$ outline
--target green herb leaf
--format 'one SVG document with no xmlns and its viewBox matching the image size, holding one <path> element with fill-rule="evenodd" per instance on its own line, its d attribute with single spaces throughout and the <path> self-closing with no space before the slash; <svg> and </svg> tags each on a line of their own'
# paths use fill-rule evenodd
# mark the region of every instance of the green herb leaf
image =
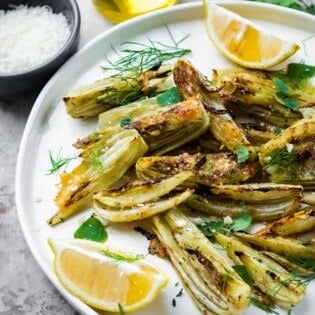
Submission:
<svg viewBox="0 0 315 315">
<path fill-rule="evenodd" d="M 182 100 L 181 95 L 176 87 L 173 87 L 168 90 L 158 95 L 156 99 L 158 104 L 162 107 L 163 107 L 183 101 Z"/>
<path fill-rule="evenodd" d="M 120 315 L 125 315 L 125 313 L 123 307 L 120 303 L 118 303 L 118 307 Z"/>
<path fill-rule="evenodd" d="M 237 273 L 249 286 L 253 287 L 254 283 L 254 282 L 251 276 L 248 271 L 247 267 L 244 265 L 234 265 L 233 268 Z"/>
<path fill-rule="evenodd" d="M 293 97 L 293 95 L 290 95 L 288 86 L 284 81 L 277 77 L 273 78 L 273 80 L 275 88 L 275 94 L 277 98 L 278 101 L 280 102 L 285 106 L 293 110 L 295 110 L 298 108 L 298 104 L 296 100 Z"/>
<path fill-rule="evenodd" d="M 289 89 L 287 85 L 284 81 L 277 77 L 276 77 L 272 79 L 276 90 L 279 95 L 284 96 L 288 96 L 289 90 Z"/>
<path fill-rule="evenodd" d="M 294 150 L 288 151 L 286 147 L 278 150 L 275 150 L 269 157 L 268 163 L 266 165 L 267 168 L 273 168 L 276 170 L 274 171 L 282 172 L 289 175 L 292 180 L 296 177 L 298 164 L 296 151 Z"/>
<path fill-rule="evenodd" d="M 51 166 L 52 167 L 48 170 L 46 175 L 50 175 L 55 173 L 60 169 L 63 167 L 68 165 L 70 161 L 75 159 L 78 157 L 61 157 L 61 150 L 59 150 L 59 153 L 55 156 L 53 156 L 53 154 L 50 149 L 49 152 L 49 158 Z"/>
<path fill-rule="evenodd" d="M 247 160 L 249 156 L 249 152 L 247 148 L 244 146 L 240 144 L 238 144 L 236 145 L 237 161 L 238 163 L 242 163 L 246 161 Z"/>
<path fill-rule="evenodd" d="M 250 300 L 251 304 L 264 311 L 268 314 L 270 314 L 279 315 L 280 313 L 275 310 L 274 307 L 269 305 L 258 299 L 254 297 L 251 297 Z"/>
<path fill-rule="evenodd" d="M 125 127 L 129 126 L 131 122 L 131 118 L 130 117 L 126 117 L 126 118 L 121 119 L 120 124 L 121 127 Z"/>
<path fill-rule="evenodd" d="M 213 242 L 215 241 L 215 239 L 213 233 L 210 231 L 213 230 L 220 232 L 224 229 L 224 224 L 223 220 L 212 220 L 210 221 L 204 222 L 198 225 L 197 226 L 206 237 Z"/>
<path fill-rule="evenodd" d="M 292 81 L 296 82 L 300 85 L 302 80 L 303 81 L 304 81 L 311 78 L 315 75 L 315 66 L 303 64 L 304 63 L 289 63 L 287 67 L 287 73 L 286 75 L 290 81 Z"/>
<path fill-rule="evenodd" d="M 231 229 L 236 232 L 239 231 L 244 230 L 249 227 L 252 221 L 252 216 L 250 212 L 244 212 L 240 214 L 233 219 L 233 222 L 231 226 Z"/>
<path fill-rule="evenodd" d="M 91 240 L 97 242 L 103 242 L 107 239 L 108 235 L 105 227 L 99 219 L 93 216 L 81 224 L 81 226 L 75 231 L 74 236 L 74 238 L 78 239 L 82 239 Z"/>
</svg>

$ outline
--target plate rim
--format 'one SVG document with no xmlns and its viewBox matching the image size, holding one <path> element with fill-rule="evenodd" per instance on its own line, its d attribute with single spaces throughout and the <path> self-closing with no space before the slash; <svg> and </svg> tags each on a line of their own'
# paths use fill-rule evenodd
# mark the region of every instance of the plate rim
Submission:
<svg viewBox="0 0 315 315">
<path fill-rule="evenodd" d="M 112 33 L 128 27 L 128 25 L 132 25 L 144 22 L 149 19 L 156 19 L 166 14 L 170 14 L 179 11 L 185 11 L 191 8 L 202 7 L 202 1 L 180 4 L 139 16 L 125 22 L 115 25 L 93 38 L 63 64 L 45 85 L 37 97 L 34 103 L 26 122 L 20 144 L 15 171 L 15 197 L 16 211 L 18 216 L 18 220 L 22 230 L 23 236 L 36 262 L 52 284 L 64 298 L 74 309 L 85 314 L 99 314 L 93 309 L 66 291 L 59 281 L 55 274 L 51 272 L 51 268 L 47 264 L 42 254 L 35 244 L 32 235 L 31 230 L 27 225 L 24 216 L 26 212 L 23 205 L 23 200 L 25 197 L 23 191 L 23 181 L 22 176 L 23 168 L 27 154 L 27 145 L 31 138 L 32 134 L 32 128 L 35 124 L 37 116 L 44 110 L 45 106 L 53 106 L 44 103 L 45 100 L 48 96 L 50 89 L 54 87 L 64 72 L 83 55 L 87 51 Z M 304 12 L 272 4 L 260 2 L 255 2 L 240 0 L 214 0 L 215 3 L 225 6 L 236 6 L 256 8 L 269 8 L 280 14 L 291 15 L 296 18 L 306 18 L 312 20 L 315 24 L 315 16 Z"/>
</svg>

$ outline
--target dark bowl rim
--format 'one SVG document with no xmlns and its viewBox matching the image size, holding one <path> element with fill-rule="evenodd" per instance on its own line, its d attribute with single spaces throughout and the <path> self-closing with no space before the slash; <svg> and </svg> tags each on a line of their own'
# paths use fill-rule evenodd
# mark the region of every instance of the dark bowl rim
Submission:
<svg viewBox="0 0 315 315">
<path fill-rule="evenodd" d="M 0 73 L 0 79 L 21 78 L 35 75 L 50 69 L 64 60 L 64 54 L 71 50 L 72 46 L 76 43 L 79 35 L 81 22 L 81 17 L 79 8 L 76 0 L 67 0 L 71 4 L 73 15 L 73 27 L 69 37 L 63 46 L 52 56 L 44 62 L 38 65 L 25 70 L 19 72 L 9 73 Z"/>
</svg>

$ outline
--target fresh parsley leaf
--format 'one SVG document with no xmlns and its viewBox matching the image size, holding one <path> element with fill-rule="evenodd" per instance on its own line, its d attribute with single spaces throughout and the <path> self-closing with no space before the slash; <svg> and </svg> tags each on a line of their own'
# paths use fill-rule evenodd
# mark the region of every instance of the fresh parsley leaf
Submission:
<svg viewBox="0 0 315 315">
<path fill-rule="evenodd" d="M 106 228 L 99 219 L 93 216 L 81 224 L 81 226 L 75 231 L 74 236 L 74 238 L 78 239 L 82 239 L 91 240 L 97 242 L 103 242 L 107 240 L 108 235 L 106 229 Z"/>
<path fill-rule="evenodd" d="M 181 95 L 176 87 L 173 87 L 158 95 L 156 99 L 158 104 L 162 107 L 163 107 L 183 101 L 182 100 Z"/>
<path fill-rule="evenodd" d="M 202 223 L 198 225 L 198 227 L 201 231 L 210 241 L 214 242 L 215 240 L 213 233 L 210 231 L 214 230 L 219 232 L 223 231 L 223 230 L 225 227 L 223 220 L 219 219 L 220 220 L 211 220 L 206 222 L 202 222 Z"/>
<path fill-rule="evenodd" d="M 252 287 L 254 284 L 254 282 L 251 276 L 248 271 L 247 267 L 244 265 L 234 265 L 233 268 L 236 272 L 248 285 Z"/>
<path fill-rule="evenodd" d="M 131 122 L 131 118 L 130 117 L 126 117 L 126 118 L 121 119 L 120 123 L 120 127 L 125 127 L 129 126 Z"/>
<path fill-rule="evenodd" d="M 288 96 L 289 90 L 288 86 L 287 85 L 284 81 L 277 77 L 273 78 L 273 80 L 275 87 L 276 91 L 281 97 L 286 96 Z"/>
<path fill-rule="evenodd" d="M 293 98 L 294 96 L 290 94 L 288 85 L 281 79 L 277 77 L 273 78 L 273 80 L 275 88 L 275 94 L 277 98 L 278 102 L 279 101 L 285 106 L 293 110 L 295 110 L 298 108 L 298 104 L 296 100 Z"/>
<path fill-rule="evenodd" d="M 118 302 L 118 307 L 120 315 L 125 315 L 125 312 L 122 305 Z"/>
<path fill-rule="evenodd" d="M 236 145 L 237 161 L 238 163 L 242 163 L 246 161 L 247 160 L 249 156 L 249 152 L 247 148 L 244 146 L 240 144 L 238 144 Z"/>
<path fill-rule="evenodd" d="M 252 216 L 250 212 L 244 212 L 240 214 L 233 219 L 233 222 L 231 226 L 231 229 L 236 232 L 239 231 L 244 230 L 249 227 L 252 221 Z"/>
<path fill-rule="evenodd" d="M 61 157 L 61 150 L 59 150 L 59 152 L 55 157 L 53 154 L 51 150 L 49 150 L 49 158 L 51 166 L 51 168 L 47 171 L 47 175 L 50 175 L 55 173 L 64 166 L 67 166 L 71 160 L 73 160 L 77 158 L 78 157 Z"/>
</svg>

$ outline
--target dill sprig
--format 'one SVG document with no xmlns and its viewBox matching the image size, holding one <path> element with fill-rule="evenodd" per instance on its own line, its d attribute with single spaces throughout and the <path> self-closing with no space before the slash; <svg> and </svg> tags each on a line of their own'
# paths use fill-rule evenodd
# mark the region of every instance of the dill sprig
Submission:
<svg viewBox="0 0 315 315">
<path fill-rule="evenodd" d="M 140 73 L 155 67 L 161 64 L 165 61 L 184 56 L 192 51 L 189 49 L 181 48 L 180 45 L 183 41 L 187 39 L 188 35 L 178 41 L 175 40 L 168 26 L 166 26 L 171 42 L 171 44 L 165 44 L 159 41 L 154 41 L 147 37 L 148 42 L 147 44 L 129 41 L 122 44 L 123 45 L 128 45 L 128 47 L 123 49 L 119 53 L 113 46 L 112 48 L 114 52 L 121 58 L 117 61 L 113 62 L 107 57 L 106 57 L 108 65 L 101 67 L 106 71 L 110 70 L 115 72 L 114 76 L 121 76 L 121 74 L 128 72 L 133 72 Z"/>
<path fill-rule="evenodd" d="M 269 160 L 266 165 L 267 168 L 274 168 L 278 172 L 282 172 L 289 175 L 290 178 L 292 179 L 296 178 L 297 172 L 297 155 L 295 151 L 295 150 L 288 151 L 286 147 L 278 150 L 277 150 L 271 154 Z"/>
<path fill-rule="evenodd" d="M 57 155 L 54 156 L 51 150 L 49 150 L 49 159 L 51 166 L 52 167 L 48 170 L 46 175 L 50 175 L 55 173 L 60 169 L 65 166 L 66 167 L 72 159 L 73 160 L 77 158 L 78 157 L 62 157 L 61 154 L 61 149 L 60 149 Z"/>
<path fill-rule="evenodd" d="M 307 285 L 312 281 L 315 279 L 315 261 L 314 259 L 310 259 L 306 257 L 301 258 L 297 257 L 286 257 L 294 263 L 298 265 L 299 266 L 290 271 L 294 277 L 299 278 L 300 282 L 305 285 Z M 305 269 L 310 273 L 308 274 L 302 273 L 298 267 Z"/>
<path fill-rule="evenodd" d="M 125 315 L 125 312 L 122 305 L 118 302 L 118 306 L 119 312 L 120 315 Z"/>
<path fill-rule="evenodd" d="M 93 169 L 99 173 L 102 172 L 104 166 L 103 165 L 102 157 L 101 157 L 104 152 L 104 146 L 107 140 L 107 137 L 103 137 L 95 143 L 92 147 L 87 150 L 87 161 L 89 162 Z"/>
<path fill-rule="evenodd" d="M 264 311 L 268 314 L 272 314 L 279 315 L 279 312 L 276 311 L 274 307 L 269 305 L 258 299 L 254 297 L 251 297 L 250 300 L 251 304 Z"/>
</svg>

